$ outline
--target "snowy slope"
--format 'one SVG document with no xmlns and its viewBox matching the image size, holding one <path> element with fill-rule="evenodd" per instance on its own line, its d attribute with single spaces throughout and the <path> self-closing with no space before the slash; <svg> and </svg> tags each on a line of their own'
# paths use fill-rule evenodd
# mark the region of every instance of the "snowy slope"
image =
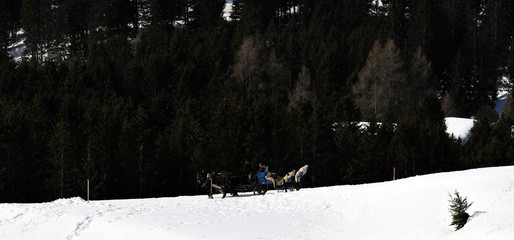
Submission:
<svg viewBox="0 0 514 240">
<path fill-rule="evenodd" d="M 451 136 L 456 139 L 460 139 L 462 145 L 465 145 L 471 136 L 471 132 L 470 132 L 474 124 L 474 120 L 473 119 L 463 118 L 452 117 L 448 117 L 444 119 L 447 127 L 447 133 Z"/>
<path fill-rule="evenodd" d="M 381 183 L 351 186 L 342 186 L 308 189 L 288 193 L 272 191 L 261 197 L 246 193 L 239 197 L 229 197 L 222 199 L 218 194 L 213 201 L 204 196 L 191 196 L 172 198 L 100 201 L 87 202 L 79 198 L 63 199 L 48 203 L 32 204 L 0 204 L 0 239 L 8 240 L 21 239 L 89 239 L 93 240 L 172 239 L 372 239 L 511 239 L 514 234 L 514 167 L 501 167 L 428 175 Z M 468 211 L 473 216 L 464 228 L 456 232 L 449 225 L 451 220 L 448 210 L 448 193 L 458 191 L 474 203 Z"/>
</svg>

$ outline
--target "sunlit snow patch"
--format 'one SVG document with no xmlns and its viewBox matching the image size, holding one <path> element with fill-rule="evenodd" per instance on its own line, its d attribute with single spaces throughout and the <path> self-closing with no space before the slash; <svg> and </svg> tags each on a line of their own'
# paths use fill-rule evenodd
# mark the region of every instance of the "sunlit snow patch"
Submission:
<svg viewBox="0 0 514 240">
<path fill-rule="evenodd" d="M 447 126 L 447 133 L 457 139 L 461 139 L 461 145 L 465 145 L 468 140 L 469 140 L 471 134 L 470 131 L 473 126 L 475 120 L 466 118 L 447 117 L 446 119 L 445 117 L 445 122 Z"/>
</svg>

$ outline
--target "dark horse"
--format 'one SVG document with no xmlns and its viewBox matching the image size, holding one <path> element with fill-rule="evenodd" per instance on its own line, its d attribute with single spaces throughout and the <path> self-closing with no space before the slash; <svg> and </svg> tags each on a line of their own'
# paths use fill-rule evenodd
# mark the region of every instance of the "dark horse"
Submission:
<svg viewBox="0 0 514 240">
<path fill-rule="evenodd" d="M 218 191 L 223 194 L 222 199 L 226 197 L 227 192 L 230 192 L 232 196 L 238 196 L 238 195 L 231 183 L 228 174 L 224 173 L 218 173 L 210 171 L 203 170 L 203 171 L 197 174 L 197 183 L 203 188 L 207 188 L 207 193 L 209 198 L 211 199 L 213 198 L 212 193 L 213 189 Z"/>
</svg>

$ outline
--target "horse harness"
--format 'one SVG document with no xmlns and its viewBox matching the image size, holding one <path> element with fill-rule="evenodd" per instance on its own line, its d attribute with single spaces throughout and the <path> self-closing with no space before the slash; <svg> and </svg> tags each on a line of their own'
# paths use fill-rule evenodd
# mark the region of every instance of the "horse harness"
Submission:
<svg viewBox="0 0 514 240">
<path fill-rule="evenodd" d="M 206 177 L 206 181 L 205 183 L 209 182 L 209 198 L 212 198 L 213 187 L 214 188 L 221 192 L 225 192 L 223 191 L 225 190 L 223 186 L 219 186 L 218 184 L 214 184 L 213 181 L 214 176 L 213 178 L 214 173 L 213 172 L 211 173 L 207 173 Z"/>
<path fill-rule="evenodd" d="M 212 193 L 212 189 L 213 187 L 219 190 L 223 190 L 223 187 L 216 184 L 213 184 L 213 178 L 212 173 L 207 173 L 207 180 L 210 184 L 211 191 Z"/>
</svg>

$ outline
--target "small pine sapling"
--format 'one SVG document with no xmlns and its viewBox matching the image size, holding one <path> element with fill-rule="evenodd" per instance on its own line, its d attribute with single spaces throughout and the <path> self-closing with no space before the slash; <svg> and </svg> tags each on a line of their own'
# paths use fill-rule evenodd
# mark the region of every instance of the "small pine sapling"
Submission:
<svg viewBox="0 0 514 240">
<path fill-rule="evenodd" d="M 467 222 L 469 218 L 469 214 L 465 211 L 474 203 L 468 203 L 467 198 L 468 197 L 462 197 L 459 193 L 459 192 L 455 190 L 454 196 L 449 193 L 448 193 L 450 197 L 449 203 L 450 201 L 450 208 L 449 210 L 451 214 L 452 218 L 452 222 L 449 226 L 455 226 L 456 231 L 462 228 Z"/>
</svg>

